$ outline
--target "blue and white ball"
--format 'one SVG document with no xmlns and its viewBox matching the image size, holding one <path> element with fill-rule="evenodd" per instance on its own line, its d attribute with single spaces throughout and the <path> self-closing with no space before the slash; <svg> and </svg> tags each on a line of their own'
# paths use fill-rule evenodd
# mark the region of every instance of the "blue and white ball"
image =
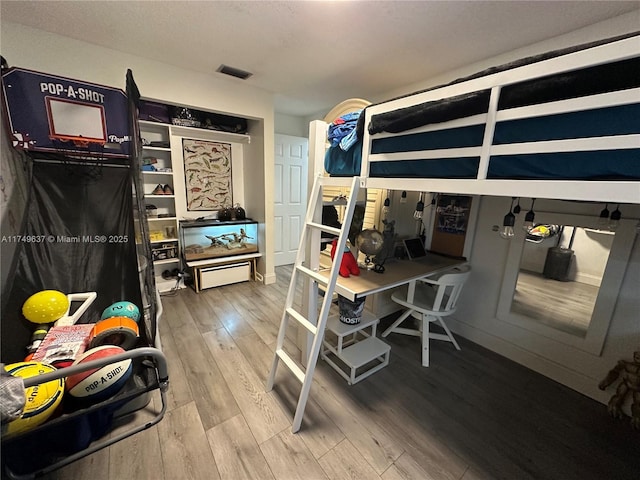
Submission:
<svg viewBox="0 0 640 480">
<path fill-rule="evenodd" d="M 131 319 L 137 323 L 140 318 L 140 313 L 139 309 L 136 305 L 131 302 L 127 301 L 121 301 L 113 304 L 106 308 L 103 312 L 101 316 L 101 320 L 103 320 L 114 317 L 126 317 Z"/>
</svg>

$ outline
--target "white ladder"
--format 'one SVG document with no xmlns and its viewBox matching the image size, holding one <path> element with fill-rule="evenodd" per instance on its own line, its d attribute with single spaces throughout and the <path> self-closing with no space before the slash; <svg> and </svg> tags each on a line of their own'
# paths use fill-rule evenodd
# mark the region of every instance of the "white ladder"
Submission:
<svg viewBox="0 0 640 480">
<path fill-rule="evenodd" d="M 319 220 L 322 208 L 322 186 L 336 186 L 345 185 L 345 178 L 333 178 L 320 175 L 315 179 L 310 196 L 305 221 L 286 299 L 271 370 L 266 384 L 267 392 L 273 389 L 277 369 L 280 359 L 302 384 L 292 426 L 292 432 L 296 433 L 300 428 L 313 379 L 313 375 L 323 341 L 325 329 L 339 270 L 357 199 L 359 188 L 359 176 L 351 179 L 351 188 L 340 229 L 324 225 Z M 306 368 L 300 366 L 284 349 L 285 334 L 289 319 L 293 319 L 313 335 L 313 342 L 306 361 Z M 317 294 L 317 285 L 323 285 L 325 290 L 319 314 L 314 301 L 309 301 L 311 315 L 318 318 L 307 318 L 300 312 L 293 308 L 297 282 L 301 274 L 313 283 L 303 290 L 308 295 Z M 320 232 L 327 232 L 339 235 L 330 273 L 328 278 L 318 273 L 320 250 Z M 308 266 L 303 265 L 308 251 Z"/>
</svg>

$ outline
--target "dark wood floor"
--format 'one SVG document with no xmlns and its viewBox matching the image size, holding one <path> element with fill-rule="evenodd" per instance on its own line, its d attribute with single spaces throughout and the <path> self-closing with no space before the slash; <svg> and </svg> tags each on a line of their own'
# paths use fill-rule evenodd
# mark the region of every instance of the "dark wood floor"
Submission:
<svg viewBox="0 0 640 480">
<path fill-rule="evenodd" d="M 637 480 L 640 476 L 640 432 L 634 432 L 626 421 L 614 421 L 607 416 L 606 407 L 459 337 L 461 352 L 446 342 L 432 342 L 431 367 L 421 367 L 419 338 L 392 334 L 386 340 L 392 347 L 389 366 L 351 387 L 323 361 L 319 363 L 301 432 L 291 435 L 290 425 L 300 385 L 281 367 L 274 392 L 264 392 L 290 269 L 278 268 L 278 283 L 267 287 L 251 282 L 196 293 L 182 289 L 176 296 L 162 298 L 165 309 L 161 324 L 162 345 L 169 362 L 171 379 L 167 415 L 157 426 L 55 472 L 50 478 L 81 480 L 163 479 L 167 480 L 216 479 L 427 479 L 476 480 L 480 479 Z M 380 331 L 392 320 L 384 319 Z M 157 407 L 157 397 L 149 408 Z"/>
</svg>

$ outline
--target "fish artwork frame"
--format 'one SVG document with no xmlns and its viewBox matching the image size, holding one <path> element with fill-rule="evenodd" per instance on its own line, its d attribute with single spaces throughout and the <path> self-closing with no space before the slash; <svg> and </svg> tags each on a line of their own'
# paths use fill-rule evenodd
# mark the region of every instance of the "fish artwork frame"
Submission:
<svg viewBox="0 0 640 480">
<path fill-rule="evenodd" d="M 232 149 L 229 143 L 189 139 L 183 138 L 183 153 L 186 193 L 187 211 L 207 211 L 218 210 L 226 206 L 233 205 L 232 184 Z"/>
</svg>

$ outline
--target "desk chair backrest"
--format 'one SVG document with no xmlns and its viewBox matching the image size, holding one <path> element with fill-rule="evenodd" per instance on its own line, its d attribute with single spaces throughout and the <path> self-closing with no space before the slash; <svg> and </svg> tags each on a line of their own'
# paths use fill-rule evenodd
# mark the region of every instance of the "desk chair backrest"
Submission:
<svg viewBox="0 0 640 480">
<path fill-rule="evenodd" d="M 426 283 L 429 283 L 437 288 L 432 309 L 435 312 L 441 312 L 454 313 L 459 296 L 463 286 L 470 274 L 470 266 L 462 266 L 456 267 L 446 273 L 442 274 L 439 278 L 432 280 L 427 279 Z"/>
</svg>

